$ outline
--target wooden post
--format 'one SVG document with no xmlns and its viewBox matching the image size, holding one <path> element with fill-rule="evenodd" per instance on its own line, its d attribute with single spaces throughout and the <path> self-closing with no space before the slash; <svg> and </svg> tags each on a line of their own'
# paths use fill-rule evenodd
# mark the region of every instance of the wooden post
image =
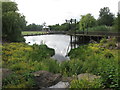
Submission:
<svg viewBox="0 0 120 90">
<path fill-rule="evenodd" d="M 99 43 L 100 42 L 99 35 L 97 38 L 97 42 Z"/>
<path fill-rule="evenodd" d="M 76 48 L 76 32 L 74 36 L 75 37 L 74 48 Z"/>
<path fill-rule="evenodd" d="M 70 35 L 70 40 L 71 48 L 72 50 L 72 35 Z"/>
<path fill-rule="evenodd" d="M 83 41 L 82 41 L 84 45 L 84 34 L 82 38 Z"/>
</svg>

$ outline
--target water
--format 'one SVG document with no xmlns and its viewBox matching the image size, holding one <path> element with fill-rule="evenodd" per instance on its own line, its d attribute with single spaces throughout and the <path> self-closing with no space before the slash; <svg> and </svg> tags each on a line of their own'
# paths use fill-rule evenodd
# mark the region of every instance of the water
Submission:
<svg viewBox="0 0 120 90">
<path fill-rule="evenodd" d="M 53 34 L 55 35 L 46 35 L 32 36 L 25 36 L 24 38 L 26 39 L 26 43 L 29 43 L 29 45 L 37 44 L 41 45 L 39 44 L 46 44 L 49 48 L 53 48 L 55 51 L 55 55 L 51 58 L 53 58 L 59 61 L 69 60 L 69 58 L 70 57 L 66 56 L 70 50 L 71 49 L 70 44 L 70 36 L 68 35 L 62 35 L 56 34 L 58 35 Z"/>
</svg>

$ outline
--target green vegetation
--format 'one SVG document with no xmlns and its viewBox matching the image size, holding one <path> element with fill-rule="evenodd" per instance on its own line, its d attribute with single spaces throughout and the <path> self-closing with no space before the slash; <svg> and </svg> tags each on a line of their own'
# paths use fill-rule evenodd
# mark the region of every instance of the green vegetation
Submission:
<svg viewBox="0 0 120 90">
<path fill-rule="evenodd" d="M 114 21 L 114 16 L 110 11 L 109 7 L 103 7 L 105 8 L 101 8 L 99 12 L 100 13 L 99 16 L 98 21 L 98 25 L 101 25 L 112 26 Z"/>
<path fill-rule="evenodd" d="M 52 25 L 48 26 L 50 27 L 50 30 L 55 31 L 68 31 L 69 29 L 69 28 L 68 24 L 64 23 L 65 24 L 59 25 L 60 24 Z"/>
<path fill-rule="evenodd" d="M 36 84 L 34 80 L 33 81 L 33 77 L 32 73 L 36 71 L 43 70 L 48 71 L 54 73 L 60 73 L 64 76 L 68 77 L 77 76 L 78 74 L 85 73 L 90 73 L 102 77 L 93 81 L 92 82 L 87 80 L 88 79 L 80 80 L 76 79 L 71 81 L 70 88 L 109 88 L 120 89 L 119 85 L 120 77 L 119 71 L 118 69 L 120 68 L 118 64 L 120 61 L 118 58 L 118 55 L 120 51 L 119 49 L 116 49 L 116 39 L 113 38 L 108 40 L 104 39 L 103 39 L 99 42 L 101 43 L 84 45 L 70 51 L 69 56 L 71 60 L 62 62 L 63 63 L 58 63 L 57 61 L 49 58 L 55 54 L 54 50 L 49 48 L 45 45 L 37 45 L 35 44 L 31 46 L 24 43 L 4 43 L 2 47 L 2 66 L 0 61 L 0 66 L 12 70 L 13 73 L 11 74 L 6 78 L 4 78 L 2 84 L 4 89 L 5 88 L 31 88 L 35 86 Z M 25 16 L 18 13 L 17 3 L 13 2 L 3 2 L 2 5 L 2 22 L 3 26 L 2 31 L 2 39 L 8 42 L 8 41 L 13 42 L 20 42 L 25 41 L 22 35 L 40 34 L 44 33 L 37 30 L 41 30 L 42 26 L 42 25 L 31 24 L 27 26 L 26 27 L 26 23 Z M 82 15 L 82 17 L 80 21 L 75 24 L 73 23 L 67 24 L 69 23 L 64 23 L 60 25 L 58 24 L 49 26 L 51 30 L 65 31 L 72 30 L 76 30 L 80 31 L 84 30 L 95 31 L 116 31 L 120 30 L 120 20 L 119 13 L 117 17 L 116 17 L 111 13 L 108 7 L 101 8 L 100 11 L 99 17 L 96 21 L 95 18 L 90 14 Z M 20 31 L 25 30 L 27 31 L 22 32 Z"/>
<path fill-rule="evenodd" d="M 22 35 L 30 35 L 41 34 L 45 34 L 47 32 L 35 31 L 22 31 Z"/>
<path fill-rule="evenodd" d="M 81 46 L 78 48 L 71 50 L 71 52 L 69 54 L 71 59 L 75 59 L 76 60 L 76 64 L 78 64 L 80 61 L 82 64 L 77 65 L 77 67 L 78 68 L 74 67 L 79 70 L 76 72 L 77 74 L 80 73 L 85 73 L 85 72 L 94 74 L 95 75 L 101 76 L 102 82 L 102 87 L 107 88 L 117 88 L 119 87 L 119 83 L 118 81 L 120 80 L 119 77 L 118 67 L 119 69 L 118 61 L 119 63 L 118 54 L 119 50 L 113 50 L 115 49 L 110 50 L 108 49 L 112 46 L 113 48 L 115 44 L 115 39 L 111 40 L 107 41 L 109 40 L 103 39 L 100 44 L 92 44 Z M 72 86 L 73 86 L 77 87 L 75 86 L 81 82 L 77 81 L 73 84 L 72 82 Z M 71 68 L 71 64 L 66 65 L 69 66 L 66 68 Z M 69 61 L 72 62 L 72 61 L 73 60 Z"/>
<path fill-rule="evenodd" d="M 114 28 L 114 27 L 102 25 L 101 26 L 97 26 L 90 28 L 88 28 L 89 31 L 87 32 L 91 31 L 89 32 L 117 32 L 119 31 Z M 86 28 L 85 30 L 87 31 Z"/>
<path fill-rule="evenodd" d="M 24 30 L 25 31 L 42 31 L 42 27 L 44 26 L 40 25 L 37 25 L 34 23 L 27 25 Z"/>
<path fill-rule="evenodd" d="M 21 30 L 24 29 L 25 25 L 26 26 L 25 16 L 24 16 L 17 12 L 18 11 L 17 4 L 14 2 L 3 2 L 2 5 L 2 25 L 3 23 L 2 30 L 2 36 L 3 40 L 7 41 L 11 41 L 14 42 L 12 41 L 16 42 L 25 41 L 21 34 Z"/>
<path fill-rule="evenodd" d="M 10 75 L 6 78 L 3 81 L 3 87 L 6 88 L 27 88 L 34 87 L 35 85 L 35 81 L 34 83 L 33 77 L 31 73 L 36 71 L 43 70 L 48 71 L 54 73 L 61 73 L 63 76 L 68 77 L 75 76 L 82 73 L 90 73 L 102 77 L 98 79 L 93 81 L 88 81 L 87 79 L 83 80 L 79 80 L 75 79 L 71 82 L 71 88 L 113 88 L 117 89 L 119 87 L 118 84 L 119 77 L 118 66 L 119 68 L 118 61 L 118 51 L 120 50 L 114 49 L 108 49 L 112 46 L 114 48 L 115 48 L 116 38 L 115 40 L 114 38 L 110 40 L 102 39 L 99 44 L 94 44 L 84 45 L 70 51 L 69 56 L 71 60 L 62 62 L 63 63 L 59 63 L 55 60 L 50 59 L 51 56 L 54 55 L 54 50 L 53 50 L 49 48 L 45 45 L 36 45 L 30 46 L 24 43 L 11 43 L 7 44 L 7 43 L 3 45 L 3 68 L 7 68 L 13 71 L 14 73 Z"/>
<path fill-rule="evenodd" d="M 85 28 L 92 27 L 96 25 L 96 21 L 94 17 L 92 16 L 90 15 L 92 14 L 88 14 L 86 15 L 82 15 L 81 18 L 79 25 L 80 23 L 80 30 L 84 30 Z"/>
<path fill-rule="evenodd" d="M 99 13 L 99 17 L 100 18 L 96 19 L 92 16 L 93 15 L 89 13 L 85 15 L 81 15 L 81 17 L 80 21 L 76 23 L 76 25 L 72 23 L 73 24 L 64 23 L 60 25 L 59 24 L 53 25 L 48 26 L 50 27 L 50 30 L 57 31 L 68 31 L 72 30 L 75 31 L 73 30 L 82 31 L 88 31 L 86 30 L 91 31 L 97 31 L 95 32 L 99 31 L 116 32 L 118 31 L 119 22 L 118 24 L 119 18 L 119 13 L 117 17 L 113 16 L 115 15 L 111 13 L 109 7 L 104 7 L 100 9 Z"/>
<path fill-rule="evenodd" d="M 115 16 L 109 11 L 111 10 L 107 7 L 103 7 L 105 8 L 101 8 L 99 12 L 99 18 L 97 20 L 92 16 L 91 15 L 91 14 L 82 15 L 81 18 L 80 22 L 79 23 L 79 27 L 80 31 L 88 31 L 86 30 L 90 31 L 93 31 L 98 32 L 96 31 L 100 31 L 104 32 L 102 31 L 109 32 L 117 32 L 118 30 L 118 16 L 116 19 Z"/>
<path fill-rule="evenodd" d="M 52 25 L 48 26 L 50 27 L 50 30 L 55 31 L 65 31 L 74 30 L 78 30 L 79 28 L 79 22 L 75 23 L 77 24 L 74 23 L 70 24 L 66 23 L 60 24 L 62 25 L 56 24 L 57 25 Z"/>
<path fill-rule="evenodd" d="M 101 88 L 101 84 L 102 86 L 101 81 L 100 79 L 96 79 L 92 81 L 90 81 L 86 79 L 81 79 L 83 80 L 73 80 L 70 85 L 70 88 L 85 88 L 89 89 L 94 88 Z"/>
<path fill-rule="evenodd" d="M 3 88 L 30 88 L 34 86 L 35 84 L 35 83 L 32 77 L 33 77 L 31 73 L 39 70 L 44 70 L 52 72 L 57 73 L 58 70 L 60 70 L 56 68 L 58 64 L 55 60 L 51 60 L 50 58 L 53 54 L 54 56 L 54 50 L 49 48 L 45 45 L 36 45 L 30 46 L 26 44 L 22 43 L 11 43 L 7 44 L 8 43 L 4 44 L 2 48 L 3 48 L 3 57 L 2 66 L 3 68 L 7 68 L 13 71 L 13 74 L 9 75 L 8 77 L 4 79 L 2 85 L 3 83 Z"/>
<path fill-rule="evenodd" d="M 115 19 L 113 27 L 116 31 L 120 32 L 120 14 L 118 13 L 116 18 Z"/>
</svg>

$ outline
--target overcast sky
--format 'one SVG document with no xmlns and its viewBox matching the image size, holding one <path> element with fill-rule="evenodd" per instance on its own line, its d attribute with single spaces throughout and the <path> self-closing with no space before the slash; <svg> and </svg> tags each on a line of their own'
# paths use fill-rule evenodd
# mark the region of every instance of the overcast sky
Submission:
<svg viewBox="0 0 120 90">
<path fill-rule="evenodd" d="M 41 23 L 46 22 L 47 25 L 52 25 L 60 23 L 59 24 L 66 22 L 65 21 L 65 19 L 69 19 L 73 18 L 78 20 L 79 22 L 80 18 L 80 15 L 84 15 L 88 13 L 90 13 L 97 19 L 99 15 L 99 12 L 100 8 L 107 7 L 109 7 L 111 12 L 116 15 L 118 11 L 118 3 L 120 0 L 11 0 L 17 2 L 20 13 L 21 13 L 26 16 L 26 19 L 28 23 L 29 24 L 33 23 L 38 24 L 43 24 Z"/>
</svg>

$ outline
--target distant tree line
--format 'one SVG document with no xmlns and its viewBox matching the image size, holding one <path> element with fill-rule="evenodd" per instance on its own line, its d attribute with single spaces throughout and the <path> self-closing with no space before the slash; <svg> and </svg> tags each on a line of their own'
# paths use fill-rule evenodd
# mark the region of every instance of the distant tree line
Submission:
<svg viewBox="0 0 120 90">
<path fill-rule="evenodd" d="M 43 26 L 41 25 L 37 25 L 34 23 L 27 25 L 24 30 L 25 31 L 42 31 Z"/>
<path fill-rule="evenodd" d="M 47 26 L 49 27 L 51 31 L 67 31 L 71 29 L 72 30 L 79 29 L 79 22 L 75 23 L 77 24 L 72 24 L 64 23 L 60 25 L 59 24 L 51 25 Z M 44 25 L 37 25 L 34 23 L 27 25 L 24 29 L 24 31 L 42 31 L 43 29 L 42 30 L 43 26 Z"/>
<path fill-rule="evenodd" d="M 96 19 L 89 13 L 85 15 L 81 15 L 81 18 L 79 22 L 79 29 L 80 31 L 84 31 L 88 29 L 90 32 L 90 30 L 97 31 L 105 31 L 112 30 L 112 32 L 116 31 L 120 31 L 120 25 L 118 25 L 120 21 L 119 17 L 120 15 L 119 13 L 116 18 L 115 16 L 112 12 L 111 14 L 109 7 L 103 7 L 105 8 L 101 8 L 99 12 L 99 17 L 100 18 Z"/>
<path fill-rule="evenodd" d="M 49 25 L 50 30 L 53 31 L 73 31 L 71 30 L 75 31 L 73 30 L 82 31 L 87 31 L 85 30 L 89 29 L 89 31 L 108 31 L 109 29 L 113 31 L 118 31 L 118 29 L 120 29 L 119 25 L 120 27 L 120 25 L 117 24 L 119 24 L 118 21 L 120 21 L 119 17 L 120 15 L 119 13 L 116 18 L 115 16 L 112 12 L 111 14 L 109 7 L 104 7 L 102 8 L 101 8 L 99 12 L 99 16 L 98 19 L 95 19 L 93 15 L 92 17 L 92 14 L 89 13 L 85 15 L 81 15 L 81 17 L 80 21 L 79 21 L 75 24 L 76 23 L 69 24 L 71 23 L 66 23 L 66 22 L 60 25 L 61 24 Z M 33 23 L 34 24 L 31 24 L 27 25 L 25 29 L 23 30 L 28 31 L 41 31 L 43 27 L 43 25 L 37 25 Z"/>
<path fill-rule="evenodd" d="M 106 30 L 118 31 L 118 28 L 120 32 L 120 25 L 118 25 L 120 21 L 120 14 L 116 15 L 118 16 L 116 18 L 115 16 L 112 12 L 111 14 L 109 7 L 104 7 L 102 8 L 101 8 L 99 12 L 99 16 L 98 19 L 95 19 L 93 15 L 92 17 L 92 14 L 89 13 L 85 15 L 81 15 L 81 17 L 80 21 L 76 23 L 76 25 L 74 24 L 64 23 L 60 25 L 59 24 L 53 25 L 48 26 L 50 27 L 50 30 L 57 31 L 55 30 L 60 31 L 66 31 L 73 30 L 82 31 L 86 31 L 87 29 L 95 31 L 108 31 Z"/>
<path fill-rule="evenodd" d="M 78 21 L 75 25 L 75 23 L 71 24 L 67 23 L 64 23 L 60 25 L 59 24 L 53 25 L 48 26 L 50 27 L 50 30 L 55 31 L 66 31 L 79 29 L 79 23 Z"/>
</svg>

